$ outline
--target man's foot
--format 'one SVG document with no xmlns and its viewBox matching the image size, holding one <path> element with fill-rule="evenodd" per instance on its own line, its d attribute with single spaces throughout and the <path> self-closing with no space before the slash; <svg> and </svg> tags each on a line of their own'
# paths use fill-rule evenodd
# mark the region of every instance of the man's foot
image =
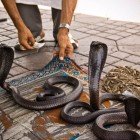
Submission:
<svg viewBox="0 0 140 140">
<path fill-rule="evenodd" d="M 43 30 L 40 35 L 35 38 L 36 42 L 39 43 L 43 43 L 44 41 L 45 34 Z M 16 51 L 26 51 L 26 50 L 22 45 L 18 44 L 14 46 L 14 47 Z"/>
</svg>

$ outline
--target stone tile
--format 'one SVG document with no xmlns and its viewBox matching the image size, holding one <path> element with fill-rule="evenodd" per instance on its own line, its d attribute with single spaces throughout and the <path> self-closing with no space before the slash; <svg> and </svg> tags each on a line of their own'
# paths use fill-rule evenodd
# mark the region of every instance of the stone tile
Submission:
<svg viewBox="0 0 140 140">
<path fill-rule="evenodd" d="M 97 17 L 93 16 L 83 15 L 84 14 L 80 14 L 75 16 L 75 21 L 78 21 L 83 23 L 87 23 L 88 20 L 88 23 L 99 23 L 99 22 L 107 20 L 106 18 Z M 90 17 L 90 21 L 89 19 Z"/>
<path fill-rule="evenodd" d="M 109 46 L 113 46 L 111 45 L 115 46 L 116 46 L 116 45 L 115 41 L 107 39 L 100 37 L 99 37 L 95 35 L 87 37 L 83 39 L 80 39 L 79 42 L 79 47 L 81 45 L 86 46 L 90 46 L 91 42 L 94 41 L 99 41 L 104 43 L 108 45 Z"/>
<path fill-rule="evenodd" d="M 140 31 L 133 29 L 129 29 L 125 31 L 131 33 L 136 33 Z"/>
<path fill-rule="evenodd" d="M 8 26 L 10 27 L 6 27 L 5 29 L 11 31 L 11 30 L 15 30 L 16 29 L 15 26 Z"/>
<path fill-rule="evenodd" d="M 132 34 L 124 31 L 122 32 L 115 33 L 118 35 L 124 37 L 130 36 Z"/>
<path fill-rule="evenodd" d="M 18 34 L 11 34 L 7 36 L 11 38 L 13 39 L 18 38 Z"/>
<path fill-rule="evenodd" d="M 90 45 L 86 46 L 81 45 L 78 47 L 79 48 L 74 51 L 81 54 L 82 54 L 86 56 L 88 56 L 89 55 Z"/>
<path fill-rule="evenodd" d="M 84 65 L 82 64 L 88 63 L 88 57 L 82 56 L 84 55 L 75 54 L 74 57 L 75 62 L 79 65 Z"/>
<path fill-rule="evenodd" d="M 112 64 L 115 66 L 124 66 L 122 67 L 126 66 L 129 66 L 130 67 L 134 65 L 135 64 L 127 61 L 122 60 L 120 61 Z"/>
<path fill-rule="evenodd" d="M 132 28 L 138 27 L 138 25 L 136 24 L 129 23 L 124 25 L 122 25 L 131 29 Z"/>
<path fill-rule="evenodd" d="M 15 32 L 10 31 L 6 31 L 4 32 L 1 33 L 0 31 L 1 36 L 2 35 L 7 36 L 13 34 Z"/>
<path fill-rule="evenodd" d="M 112 24 L 116 22 L 116 21 L 108 19 L 105 21 L 103 22 L 107 24 Z"/>
<path fill-rule="evenodd" d="M 91 30 L 90 29 L 84 27 L 76 29 L 76 31 L 86 32 L 87 34 L 87 31 Z"/>
<path fill-rule="evenodd" d="M 71 25 L 70 29 L 74 29 L 87 28 L 85 27 L 90 26 L 86 23 L 87 24 L 83 23 L 82 23 L 74 21 L 71 23 Z"/>
<path fill-rule="evenodd" d="M 122 21 L 118 21 L 112 24 L 114 25 L 121 26 L 126 24 L 128 22 Z"/>
<path fill-rule="evenodd" d="M 102 37 L 106 37 L 111 35 L 111 34 L 103 32 L 101 33 L 99 33 L 98 36 Z"/>
<path fill-rule="evenodd" d="M 118 51 L 118 50 L 115 44 L 114 46 L 112 45 L 108 45 L 108 54 L 111 54 Z"/>
<path fill-rule="evenodd" d="M 136 55 L 140 56 L 140 45 L 129 45 L 131 46 L 127 45 L 123 45 L 125 46 L 118 46 L 119 50 L 125 52 Z"/>
<path fill-rule="evenodd" d="M 113 57 L 108 55 L 107 58 L 106 63 L 111 64 L 112 64 L 119 61 L 120 59 Z"/>
<path fill-rule="evenodd" d="M 118 58 L 123 59 L 129 56 L 130 56 L 130 54 L 123 52 L 120 51 L 113 53 L 110 55 Z"/>
<path fill-rule="evenodd" d="M 43 23 L 43 29 L 48 30 L 52 30 L 53 28 L 53 23 L 54 22 L 51 21 Z"/>
<path fill-rule="evenodd" d="M 100 27 L 100 26 L 93 24 L 91 25 L 90 25 L 86 28 L 92 29 L 96 29 Z"/>
<path fill-rule="evenodd" d="M 15 64 L 16 63 L 22 66 L 23 67 L 28 68 L 30 70 L 35 71 L 33 70 L 38 70 L 44 67 L 52 58 L 52 53 L 48 52 L 37 52 L 39 53 L 34 53 L 34 54 L 23 57 L 15 60 Z"/>
<path fill-rule="evenodd" d="M 118 35 L 111 35 L 106 38 L 114 40 L 118 40 L 122 38 L 124 38 Z"/>
<path fill-rule="evenodd" d="M 10 74 L 13 76 L 21 74 L 27 72 L 27 69 L 25 69 L 21 67 L 17 66 L 19 67 L 15 67 L 10 70 Z"/>
<path fill-rule="evenodd" d="M 139 30 L 140 32 L 140 26 L 139 25 L 134 28 L 132 29 Z"/>
<path fill-rule="evenodd" d="M 131 67 L 135 69 L 139 71 L 140 71 L 140 65 L 135 65 Z"/>
<path fill-rule="evenodd" d="M 77 31 L 71 30 L 70 32 L 74 38 L 75 39 L 77 39 L 78 40 L 89 36 L 89 34 L 83 33 Z"/>
<path fill-rule="evenodd" d="M 111 29 L 109 30 L 104 31 L 111 34 L 113 34 L 119 33 L 119 31 Z"/>
<path fill-rule="evenodd" d="M 140 57 L 133 55 L 130 56 L 124 59 L 130 62 L 137 63 L 135 64 L 140 64 Z"/>
<path fill-rule="evenodd" d="M 53 33 L 53 31 L 51 30 L 44 30 L 45 32 L 45 38 L 43 38 L 47 41 L 50 40 L 54 40 Z"/>
<path fill-rule="evenodd" d="M 115 68 L 115 66 L 110 65 L 106 67 L 103 69 L 104 74 L 105 73 L 108 73 L 110 70 Z"/>
<path fill-rule="evenodd" d="M 122 26 L 115 28 L 115 30 L 122 31 L 126 31 L 128 28 L 129 30 L 129 28 Z"/>
<path fill-rule="evenodd" d="M 103 32 L 109 29 L 105 27 L 100 27 L 95 30 L 97 30 Z"/>
<path fill-rule="evenodd" d="M 86 31 L 86 33 L 92 34 L 96 34 L 95 35 L 99 33 L 100 33 L 100 31 L 94 30 L 88 30 L 90 31 Z"/>
<path fill-rule="evenodd" d="M 128 37 L 122 39 L 117 42 L 119 46 L 120 45 L 130 45 L 128 46 L 133 45 L 139 45 L 140 43 L 140 37 L 137 35 L 132 35 Z"/>
<path fill-rule="evenodd" d="M 0 33 L 7 31 L 5 29 L 1 29 L 0 27 Z"/>
<path fill-rule="evenodd" d="M 104 27 L 111 29 L 113 29 L 117 28 L 117 26 L 110 24 L 106 24 Z"/>
<path fill-rule="evenodd" d="M 11 38 L 5 37 L 7 36 L 3 36 L 1 37 L 0 38 L 0 42 L 10 39 Z"/>
<path fill-rule="evenodd" d="M 8 46 L 12 46 L 12 47 L 16 45 L 18 41 L 17 37 L 16 39 L 12 39 L 8 38 L 8 40 L 4 41 L 4 39 L 1 43 L 7 44 Z"/>
</svg>

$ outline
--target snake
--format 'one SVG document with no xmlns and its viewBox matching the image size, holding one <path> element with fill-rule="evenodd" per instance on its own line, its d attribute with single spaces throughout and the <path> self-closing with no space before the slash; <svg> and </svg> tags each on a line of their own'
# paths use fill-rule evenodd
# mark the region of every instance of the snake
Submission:
<svg viewBox="0 0 140 140">
<path fill-rule="evenodd" d="M 90 48 L 89 56 L 88 71 L 89 86 L 90 102 L 89 104 L 84 102 L 78 101 L 71 102 L 66 105 L 62 110 L 61 113 L 61 117 L 63 120 L 73 124 L 82 124 L 89 123 L 93 122 L 93 126 L 92 128 L 93 132 L 96 136 L 102 140 L 140 140 L 140 138 L 139 134 L 133 131 L 112 131 L 107 129 L 106 127 L 107 125 L 128 123 L 132 124 L 135 127 L 140 127 L 139 125 L 140 121 L 140 100 L 133 96 L 134 95 L 129 95 L 119 94 L 119 95 L 108 93 L 103 94 L 100 98 L 99 93 L 99 86 L 101 74 L 105 64 L 107 56 L 107 53 L 108 49 L 106 44 L 99 42 L 92 42 Z M 104 102 L 108 100 L 110 100 L 122 102 L 125 106 L 121 108 L 114 108 L 102 109 L 101 110 L 100 105 Z M 85 115 L 81 116 L 74 116 L 70 114 L 71 110 L 74 108 L 79 108 L 77 107 L 82 107 L 86 109 L 89 113 Z"/>
<path fill-rule="evenodd" d="M 136 127 L 139 123 L 140 115 L 139 107 L 140 109 L 140 101 L 134 97 L 131 96 L 121 95 L 106 94 L 100 98 L 99 95 L 99 89 L 100 77 L 106 60 L 107 54 L 107 48 L 106 44 L 99 42 L 92 42 L 90 47 L 89 58 L 89 69 L 88 67 L 89 81 L 90 104 L 76 100 L 78 99 L 83 90 L 83 87 L 81 82 L 75 78 L 70 76 L 58 76 L 47 78 L 43 86 L 45 92 L 38 95 L 35 100 L 32 101 L 24 98 L 20 95 L 20 91 L 15 87 L 11 86 L 5 81 L 8 75 L 13 62 L 14 57 L 14 53 L 12 49 L 6 45 L 0 43 L 0 86 L 12 95 L 13 99 L 20 105 L 28 109 L 39 110 L 53 109 L 57 107 L 64 106 L 61 112 L 61 118 L 66 121 L 70 123 L 79 124 L 83 124 L 87 123 L 92 122 L 94 123 L 92 128 L 94 134 L 98 137 L 103 140 L 140 140 L 140 136 L 136 132 L 130 131 L 124 131 L 116 132 L 107 130 L 105 126 L 106 124 L 125 123 L 130 123 Z M 118 108 L 104 109 L 100 109 L 100 104 L 107 100 L 115 100 L 123 102 L 126 108 L 116 109 Z M 83 107 L 87 109 L 90 113 L 84 116 L 70 116 L 69 111 L 76 107 Z M 67 95 L 64 91 L 58 87 L 53 86 L 59 83 L 65 83 L 69 84 L 73 86 L 73 90 Z M 121 134 L 121 139 L 120 137 Z"/>
<path fill-rule="evenodd" d="M 14 86 L 9 85 L 6 81 L 5 83 L 5 81 L 12 65 L 14 57 L 14 53 L 12 49 L 6 45 L 2 44 L 0 46 L 0 68 L 1 66 L 0 73 L 0 86 L 8 92 L 6 93 L 10 93 L 16 102 L 17 103 L 23 107 L 28 109 L 35 110 L 41 110 L 52 109 L 58 107 L 63 106 L 69 102 L 73 101 L 79 98 L 79 97 L 83 90 L 83 87 L 81 82 L 75 78 L 70 76 L 58 76 L 47 78 L 42 88 L 46 91 L 45 92 L 40 94 L 36 97 L 36 100 L 31 100 L 23 98 L 18 89 Z M 66 94 L 65 91 L 64 91 L 58 87 L 53 86 L 60 83 L 66 83 L 72 86 L 73 88 L 73 89 L 70 93 Z"/>
</svg>

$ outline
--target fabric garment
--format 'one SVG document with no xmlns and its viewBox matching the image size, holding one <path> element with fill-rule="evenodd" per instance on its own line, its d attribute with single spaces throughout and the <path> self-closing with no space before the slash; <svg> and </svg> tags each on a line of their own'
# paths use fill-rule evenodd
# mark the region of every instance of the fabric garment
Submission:
<svg viewBox="0 0 140 140">
<path fill-rule="evenodd" d="M 56 9 L 62 9 L 62 0 L 16 0 L 16 3 L 19 3 L 33 5 L 40 5 L 49 6 Z"/>
<path fill-rule="evenodd" d="M 23 20 L 25 24 L 30 30 L 35 38 L 40 35 L 40 34 L 42 30 L 42 24 L 41 15 L 39 9 L 37 5 L 30 5 L 17 3 L 17 7 L 21 17 Z M 61 10 L 52 8 L 52 12 L 53 28 L 53 35 L 56 41 L 59 26 L 60 24 Z"/>
</svg>

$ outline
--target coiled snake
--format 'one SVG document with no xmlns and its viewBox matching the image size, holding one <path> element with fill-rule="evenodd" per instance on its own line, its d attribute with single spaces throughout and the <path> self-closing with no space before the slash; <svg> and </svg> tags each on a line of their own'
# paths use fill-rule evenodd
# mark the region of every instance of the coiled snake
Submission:
<svg viewBox="0 0 140 140">
<path fill-rule="evenodd" d="M 41 110 L 54 108 L 60 106 L 67 104 L 63 109 L 61 113 L 61 117 L 66 121 L 77 124 L 81 124 L 90 122 L 94 121 L 93 130 L 94 134 L 98 137 L 103 140 L 140 140 L 140 136 L 136 133 L 132 131 L 123 131 L 115 132 L 106 130 L 104 126 L 110 124 L 120 123 L 124 123 L 128 122 L 135 126 L 137 126 L 139 122 L 140 118 L 140 101 L 133 97 L 127 97 L 123 95 L 117 95 L 107 94 L 103 96 L 99 100 L 99 88 L 100 76 L 105 63 L 106 58 L 107 54 L 107 47 L 105 44 L 98 42 L 92 42 L 90 50 L 89 61 L 89 83 L 90 101 L 90 105 L 79 101 L 71 102 L 78 98 L 81 93 L 83 89 L 82 85 L 77 79 L 68 76 L 62 77 L 63 76 L 48 78 L 43 87 L 48 93 L 40 94 L 36 99 L 36 101 L 32 101 L 25 99 L 21 96 L 19 91 L 14 87 L 12 87 L 5 82 L 5 81 L 10 70 L 11 66 L 13 62 L 14 53 L 13 53 L 12 49 L 3 44 L 0 45 L 0 86 L 5 89 L 6 89 L 8 93 L 11 93 L 15 101 L 22 106 L 29 109 Z M 125 104 L 125 108 L 126 114 L 123 109 L 108 109 L 100 110 L 100 104 L 108 99 L 121 101 Z M 90 111 L 91 113 L 84 116 L 78 117 L 70 116 L 69 111 L 75 107 L 83 107 Z M 59 88 L 52 86 L 57 83 L 68 83 L 74 87 L 73 91 L 67 95 L 66 95 L 64 91 Z"/>
</svg>

